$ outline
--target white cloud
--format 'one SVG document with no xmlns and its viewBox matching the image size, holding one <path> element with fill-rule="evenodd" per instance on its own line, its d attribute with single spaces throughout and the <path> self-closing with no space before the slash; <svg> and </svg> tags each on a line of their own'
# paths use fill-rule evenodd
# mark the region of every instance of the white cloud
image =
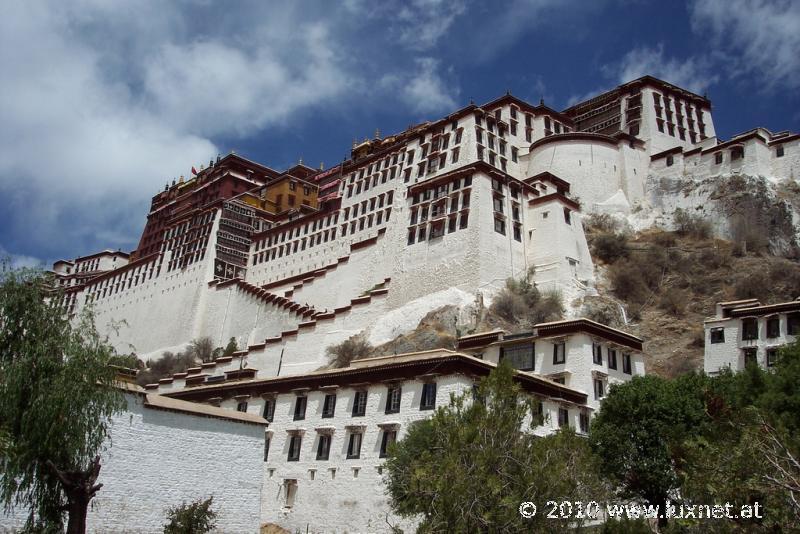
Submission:
<svg viewBox="0 0 800 534">
<path fill-rule="evenodd" d="M 4 266 L 12 269 L 27 268 L 34 268 L 38 267 L 43 268 L 50 268 L 41 259 L 25 255 L 12 254 L 5 249 L 1 244 L 0 247 L 0 272 Z"/>
<path fill-rule="evenodd" d="M 466 2 L 449 0 L 412 0 L 400 8 L 396 15 L 400 42 L 414 50 L 427 50 L 435 46 L 440 39 L 447 34 L 456 19 L 466 11 Z"/>
<path fill-rule="evenodd" d="M 733 78 L 745 74 L 756 74 L 762 87 L 769 90 L 783 86 L 794 89 L 800 88 L 800 4 L 795 0 L 697 0 L 691 8 L 694 32 L 700 35 L 709 37 L 717 51 L 723 55 L 726 62 L 726 70 Z"/>
<path fill-rule="evenodd" d="M 443 69 L 439 61 L 429 57 L 416 59 L 415 70 L 405 76 L 395 74 L 385 77 L 382 83 L 385 88 L 393 88 L 410 109 L 421 114 L 455 110 L 457 104 L 455 99 L 459 93 L 458 86 L 448 82 L 446 78 L 450 73 L 447 69 Z"/>
<path fill-rule="evenodd" d="M 655 47 L 639 47 L 628 52 L 622 59 L 619 64 L 612 67 L 605 67 L 606 72 L 616 76 L 618 83 L 624 83 L 645 75 L 651 75 L 664 80 L 691 91 L 701 94 L 712 84 L 718 80 L 718 76 L 710 74 L 712 71 L 712 67 L 708 60 L 702 57 L 693 57 L 683 60 L 665 57 L 663 43 Z"/>
</svg>

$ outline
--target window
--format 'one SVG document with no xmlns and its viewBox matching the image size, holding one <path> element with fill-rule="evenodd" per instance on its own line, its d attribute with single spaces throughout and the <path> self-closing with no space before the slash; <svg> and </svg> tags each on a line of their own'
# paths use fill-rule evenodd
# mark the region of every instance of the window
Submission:
<svg viewBox="0 0 800 534">
<path fill-rule="evenodd" d="M 742 147 L 734 147 L 731 151 L 731 159 L 732 161 L 737 160 L 743 158 L 744 154 L 744 148 Z"/>
<path fill-rule="evenodd" d="M 423 386 L 420 404 L 420 410 L 430 410 L 435 407 L 437 386 L 435 382 L 422 384 Z"/>
<path fill-rule="evenodd" d="M 459 221 L 459 229 L 464 229 L 468 227 L 468 212 L 463 212 L 465 213 L 461 213 Z M 800 321 L 797 323 L 800 324 Z"/>
<path fill-rule="evenodd" d="M 723 156 L 722 152 L 717 152 L 715 155 L 715 164 L 721 164 L 723 161 Z"/>
<path fill-rule="evenodd" d="M 448 233 L 453 233 L 456 229 L 457 224 L 457 220 L 455 216 L 451 216 L 448 221 Z"/>
<path fill-rule="evenodd" d="M 568 409 L 563 407 L 559 407 L 558 414 L 558 424 L 559 428 L 568 427 L 569 425 L 569 413 Z"/>
<path fill-rule="evenodd" d="M 608 349 L 608 368 L 616 370 L 617 368 L 617 355 L 616 350 L 612 349 Z"/>
<path fill-rule="evenodd" d="M 743 349 L 744 365 L 745 367 L 753 365 L 757 365 L 757 347 L 751 347 Z"/>
<path fill-rule="evenodd" d="M 788 313 L 787 316 L 787 335 L 796 335 L 800 334 L 800 313 Z"/>
<path fill-rule="evenodd" d="M 518 160 L 518 150 L 516 147 L 512 147 L 511 150 L 511 157 L 513 162 L 517 162 Z"/>
<path fill-rule="evenodd" d="M 306 411 L 307 397 L 303 395 L 304 396 L 297 396 L 295 406 L 294 415 L 293 420 L 304 420 Z"/>
<path fill-rule="evenodd" d="M 780 320 L 778 316 L 776 316 L 767 318 L 766 327 L 766 338 L 776 338 L 780 336 Z"/>
<path fill-rule="evenodd" d="M 354 416 L 364 416 L 366 411 L 367 397 L 367 391 L 356 391 L 354 398 L 352 414 Z"/>
<path fill-rule="evenodd" d="M 285 507 L 289 508 L 293 507 L 295 500 L 297 489 L 297 483 L 296 479 L 285 479 L 284 482 L 284 488 L 285 492 L 284 496 L 285 502 Z"/>
<path fill-rule="evenodd" d="M 779 145 L 776 149 L 776 157 L 783 157 L 784 155 L 784 147 L 783 145 Z"/>
<path fill-rule="evenodd" d="M 553 343 L 553 364 L 565 364 L 565 342 L 559 343 Z"/>
<path fill-rule="evenodd" d="M 519 224 L 515 224 L 513 228 L 513 236 L 516 241 L 521 242 L 521 227 Z"/>
<path fill-rule="evenodd" d="M 581 411 L 579 417 L 580 432 L 586 434 L 589 430 L 589 415 L 586 411 Z"/>
<path fill-rule="evenodd" d="M 631 362 L 631 358 L 630 354 L 623 354 L 622 357 L 623 368 L 623 372 L 626 374 L 632 374 Z"/>
<path fill-rule="evenodd" d="M 778 348 L 768 348 L 766 351 L 766 363 L 767 367 L 773 367 L 777 363 L 778 359 Z"/>
<path fill-rule="evenodd" d="M 566 224 L 571 225 L 571 212 L 568 208 L 564 208 L 564 219 Z"/>
<path fill-rule="evenodd" d="M 416 232 L 414 228 L 413 228 L 409 230 L 408 236 L 407 245 L 411 245 L 414 244 L 415 240 Z"/>
<path fill-rule="evenodd" d="M 594 395 L 596 400 L 602 399 L 604 396 L 604 381 L 601 379 L 593 379 L 594 391 Z"/>
<path fill-rule="evenodd" d="M 238 402 L 236 410 L 239 412 L 243 412 L 246 413 L 247 411 L 248 406 L 248 402 L 246 401 L 240 401 L 242 402 Z"/>
<path fill-rule="evenodd" d="M 288 456 L 287 461 L 299 461 L 301 446 L 302 437 L 299 435 L 292 435 L 290 439 Z"/>
<path fill-rule="evenodd" d="M 504 347 L 500 347 L 500 361 L 506 360 L 516 369 L 520 370 L 531 371 L 535 369 L 535 358 L 534 343 L 525 343 Z"/>
<path fill-rule="evenodd" d="M 268 462 L 270 444 L 271 442 L 271 438 L 269 434 L 265 434 L 264 455 L 264 462 Z"/>
<path fill-rule="evenodd" d="M 328 460 L 329 456 L 331 441 L 331 434 L 320 434 L 317 449 L 316 460 Z"/>
<path fill-rule="evenodd" d="M 493 200 L 493 210 L 499 213 L 504 213 L 503 202 L 503 198 L 501 197 L 494 197 Z"/>
<path fill-rule="evenodd" d="M 384 459 L 387 455 L 389 446 L 396 442 L 397 432 L 394 430 L 385 430 L 384 429 L 381 444 L 379 457 Z"/>
<path fill-rule="evenodd" d="M 401 399 L 401 388 L 398 386 L 392 386 L 388 388 L 386 404 L 385 411 L 386 414 L 392 414 L 400 412 Z"/>
<path fill-rule="evenodd" d="M 742 321 L 742 340 L 756 340 L 758 337 L 758 322 L 757 318 L 743 318 Z"/>
<path fill-rule="evenodd" d="M 672 166 L 674 163 L 674 158 L 672 155 L 668 155 L 666 159 L 666 166 Z"/>
<path fill-rule="evenodd" d="M 595 343 L 593 345 L 593 362 L 598 365 L 602 365 L 603 361 L 602 356 L 602 345 Z"/>
<path fill-rule="evenodd" d="M 451 163 L 455 163 L 458 162 L 460 149 L 458 148 L 454 148 L 456 149 L 453 149 L 451 153 L 452 153 Z"/>
<path fill-rule="evenodd" d="M 505 235 L 505 223 L 502 219 L 496 218 L 494 220 L 494 230 L 499 233 Z"/>
<path fill-rule="evenodd" d="M 715 328 L 710 328 L 710 343 L 712 344 L 725 343 L 724 332 L 724 328 L 720 327 Z"/>
<path fill-rule="evenodd" d="M 334 417 L 335 412 L 336 398 L 336 394 L 326 394 L 323 404 L 322 417 L 325 418 L 329 418 Z"/>
<path fill-rule="evenodd" d="M 350 434 L 350 435 L 347 453 L 347 459 L 356 459 L 360 458 L 360 453 L 363 435 L 362 433 L 358 432 L 354 432 Z"/>
</svg>

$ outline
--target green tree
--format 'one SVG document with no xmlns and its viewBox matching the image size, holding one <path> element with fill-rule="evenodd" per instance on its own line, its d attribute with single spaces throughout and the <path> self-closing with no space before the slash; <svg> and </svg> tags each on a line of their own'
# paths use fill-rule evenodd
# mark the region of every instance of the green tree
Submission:
<svg viewBox="0 0 800 534">
<path fill-rule="evenodd" d="M 624 384 L 612 386 L 592 424 L 590 442 L 595 453 L 602 459 L 601 470 L 618 489 L 621 498 L 632 498 L 653 505 L 662 505 L 668 500 L 676 501 L 680 480 L 674 465 L 681 460 L 682 446 L 687 437 L 699 433 L 708 420 L 705 409 L 704 395 L 707 379 L 699 375 L 690 374 L 671 381 L 654 376 L 636 377 Z"/>
<path fill-rule="evenodd" d="M 186 354 L 201 362 L 209 362 L 215 359 L 214 356 L 214 346 L 211 338 L 206 336 L 192 340 L 186 350 Z"/>
<path fill-rule="evenodd" d="M 96 331 L 91 310 L 70 321 L 51 292 L 48 281 L 39 271 L 13 270 L 3 267 L 0 273 L 0 436 L 0 499 L 6 508 L 21 507 L 31 510 L 27 526 L 61 531 L 64 511 L 68 512 L 68 533 L 84 532 L 88 504 L 102 485 L 96 483 L 100 468 L 99 455 L 107 438 L 111 415 L 123 408 L 123 396 L 114 386 L 115 370 L 108 364 L 114 351 Z"/>
<path fill-rule="evenodd" d="M 530 424 L 537 419 L 533 404 L 538 401 L 522 393 L 514 378 L 514 372 L 508 364 L 503 364 L 482 381 L 473 401 L 469 394 L 451 398 L 449 405 L 441 407 L 430 418 L 412 424 L 406 436 L 390 449 L 387 466 L 390 502 L 395 513 L 407 517 L 421 517 L 420 532 L 451 532 L 566 531 L 576 526 L 575 522 L 543 518 L 547 500 L 604 500 L 607 490 L 600 480 L 594 459 L 585 440 L 568 431 L 542 438 L 532 435 Z M 518 509 L 523 502 L 534 502 L 540 512 L 530 519 L 522 517 Z"/>
<path fill-rule="evenodd" d="M 164 527 L 164 534 L 204 534 L 211 531 L 215 528 L 217 513 L 211 509 L 213 496 L 203 501 L 197 501 L 189 504 L 183 503 L 179 506 L 168 509 L 167 514 L 168 523 Z"/>
<path fill-rule="evenodd" d="M 235 338 L 231 337 L 222 354 L 224 357 L 231 356 L 234 352 L 238 351 L 238 346 Z"/>
</svg>

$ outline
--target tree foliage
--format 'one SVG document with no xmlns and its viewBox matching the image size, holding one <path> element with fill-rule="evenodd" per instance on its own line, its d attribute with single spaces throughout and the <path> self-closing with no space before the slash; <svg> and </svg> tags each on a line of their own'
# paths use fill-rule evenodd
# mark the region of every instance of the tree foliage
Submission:
<svg viewBox="0 0 800 534">
<path fill-rule="evenodd" d="M 179 506 L 172 507 L 167 510 L 167 518 L 168 522 L 164 527 L 164 534 L 204 534 L 214 529 L 216 524 L 217 513 L 211 508 L 213 500 L 213 496 L 205 500 L 199 500 L 188 504 L 184 502 Z"/>
<path fill-rule="evenodd" d="M 361 335 L 357 334 L 338 344 L 330 346 L 326 348 L 326 354 L 332 366 L 339 368 L 348 367 L 353 360 L 369 357 L 375 348 Z"/>
<path fill-rule="evenodd" d="M 451 398 L 449 405 L 439 408 L 430 419 L 414 422 L 405 437 L 391 448 L 387 463 L 389 496 L 393 510 L 401 516 L 422 518 L 419 532 L 458 532 L 565 531 L 576 525 L 563 520 L 543 519 L 541 513 L 530 519 L 520 516 L 519 507 L 522 502 L 533 502 L 542 508 L 548 500 L 601 500 L 607 491 L 599 478 L 596 464 L 585 440 L 567 430 L 541 439 L 530 433 L 535 399 L 522 394 L 513 377 L 514 371 L 506 363 L 481 382 L 474 402 L 469 394 Z"/>
<path fill-rule="evenodd" d="M 2 436 L 0 450 L 0 499 L 8 509 L 15 506 L 31 509 L 29 527 L 60 528 L 64 511 L 69 511 L 69 532 L 82 532 L 88 502 L 99 488 L 94 482 L 99 471 L 98 453 L 102 450 L 108 434 L 111 415 L 123 407 L 123 398 L 114 386 L 115 370 L 109 365 L 114 349 L 97 332 L 90 309 L 71 322 L 50 291 L 46 278 L 40 272 L 24 270 L 4 270 L 0 275 L 0 432 Z"/>
<path fill-rule="evenodd" d="M 549 291 L 543 292 L 538 289 L 533 281 L 534 272 L 531 268 L 524 278 L 518 279 L 507 278 L 505 286 L 494 298 L 491 309 L 493 313 L 509 322 L 521 323 L 525 326 L 531 326 L 538 323 L 556 320 L 563 318 L 564 310 L 562 295 L 556 291 Z"/>
</svg>

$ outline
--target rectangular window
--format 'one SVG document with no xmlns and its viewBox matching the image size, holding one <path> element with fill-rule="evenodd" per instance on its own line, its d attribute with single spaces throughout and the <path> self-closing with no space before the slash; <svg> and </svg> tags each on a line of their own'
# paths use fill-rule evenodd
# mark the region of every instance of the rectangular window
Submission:
<svg viewBox="0 0 800 534">
<path fill-rule="evenodd" d="M 273 422 L 274 417 L 275 403 L 275 398 L 264 399 L 265 401 L 263 412 L 263 418 L 269 422 Z"/>
<path fill-rule="evenodd" d="M 559 343 L 553 343 L 553 364 L 565 364 L 565 345 L 564 341 Z"/>
<path fill-rule="evenodd" d="M 623 372 L 626 374 L 632 374 L 631 359 L 631 358 L 630 354 L 623 354 L 622 357 L 623 368 Z"/>
<path fill-rule="evenodd" d="M 448 233 L 451 233 L 455 231 L 457 226 L 457 221 L 456 216 L 451 216 L 448 221 Z"/>
<path fill-rule="evenodd" d="M 776 316 L 767 318 L 766 327 L 766 338 L 776 338 L 780 336 L 780 320 L 779 316 Z"/>
<path fill-rule="evenodd" d="M 559 407 L 558 414 L 558 424 L 559 428 L 569 427 L 569 413 L 568 409 L 563 407 Z"/>
<path fill-rule="evenodd" d="M 585 434 L 589 432 L 589 414 L 582 410 L 579 416 L 580 431 Z"/>
<path fill-rule="evenodd" d="M 796 335 L 800 334 L 800 313 L 788 313 L 787 316 L 787 335 Z"/>
<path fill-rule="evenodd" d="M 347 453 L 347 459 L 356 459 L 360 458 L 360 453 L 363 435 L 363 433 L 355 432 L 350 434 L 350 435 Z"/>
<path fill-rule="evenodd" d="M 503 198 L 501 197 L 494 197 L 493 202 L 493 207 L 494 211 L 500 213 L 504 213 Z"/>
<path fill-rule="evenodd" d="M 495 218 L 494 221 L 494 230 L 498 233 L 505 235 L 505 223 L 506 222 L 501 219 Z"/>
<path fill-rule="evenodd" d="M 568 208 L 564 208 L 564 219 L 566 224 L 571 225 L 571 212 Z"/>
<path fill-rule="evenodd" d="M 460 214 L 459 225 L 459 229 L 464 229 L 468 227 L 468 212 L 464 212 Z"/>
<path fill-rule="evenodd" d="M 594 379 L 593 384 L 594 382 L 594 395 L 596 400 L 602 399 L 604 396 L 604 381 L 601 379 Z"/>
<path fill-rule="evenodd" d="M 602 345 L 595 343 L 593 345 L 593 360 L 594 364 L 598 365 L 602 365 L 603 361 L 602 356 Z"/>
<path fill-rule="evenodd" d="M 413 228 L 409 230 L 408 236 L 407 245 L 411 245 L 414 244 L 415 240 L 416 232 Z"/>
<path fill-rule="evenodd" d="M 751 347 L 743 349 L 744 365 L 745 367 L 753 365 L 757 365 L 757 347 Z"/>
<path fill-rule="evenodd" d="M 242 401 L 237 404 L 237 406 L 236 411 L 246 413 L 247 411 L 248 406 L 248 402 L 246 401 Z"/>
<path fill-rule="evenodd" d="M 535 348 L 534 343 L 525 343 L 504 347 L 500 347 L 500 360 L 509 362 L 515 369 L 527 371 L 533 371 L 535 367 Z"/>
<path fill-rule="evenodd" d="M 743 318 L 742 321 L 742 340 L 756 340 L 758 337 L 758 322 L 757 318 Z"/>
<path fill-rule="evenodd" d="M 778 357 L 778 348 L 768 348 L 766 351 L 766 363 L 767 367 L 773 367 L 777 363 Z"/>
<path fill-rule="evenodd" d="M 289 449 L 287 461 L 299 461 L 300 456 L 301 446 L 302 437 L 298 435 L 292 435 L 290 439 Z"/>
<path fill-rule="evenodd" d="M 716 328 L 711 328 L 709 336 L 710 336 L 710 343 L 712 344 L 725 343 L 724 331 L 724 327 L 718 327 Z"/>
<path fill-rule="evenodd" d="M 783 145 L 779 145 L 776 149 L 776 157 L 783 157 L 784 155 L 784 147 Z"/>
<path fill-rule="evenodd" d="M 331 441 L 331 435 L 327 434 L 320 434 L 318 444 L 317 451 L 316 460 L 328 460 L 329 456 Z"/>
<path fill-rule="evenodd" d="M 390 445 L 396 442 L 397 432 L 393 430 L 384 430 L 381 442 L 379 457 L 383 458 L 387 457 L 388 449 Z"/>
<path fill-rule="evenodd" d="M 400 412 L 401 399 L 401 388 L 398 386 L 393 386 L 388 388 L 386 404 L 385 411 L 386 414 L 392 414 Z"/>
<path fill-rule="evenodd" d="M 367 391 L 356 391 L 354 397 L 352 416 L 364 416 L 366 411 L 367 397 Z"/>
<path fill-rule="evenodd" d="M 521 242 L 521 227 L 518 223 L 513 226 L 513 236 L 516 241 Z"/>
<path fill-rule="evenodd" d="M 285 496 L 284 494 L 285 502 L 285 507 L 289 508 L 293 507 L 295 500 L 297 489 L 297 479 L 284 479 Z"/>
<path fill-rule="evenodd" d="M 307 397 L 303 395 L 304 396 L 297 396 L 295 406 L 294 415 L 293 420 L 304 420 L 306 411 Z"/>
<path fill-rule="evenodd" d="M 518 150 L 516 147 L 512 147 L 511 150 L 511 157 L 513 162 L 517 162 L 518 160 Z"/>
<path fill-rule="evenodd" d="M 330 418 L 334 417 L 335 412 L 336 398 L 336 394 L 326 394 L 323 404 L 322 417 L 325 418 Z"/>
<path fill-rule="evenodd" d="M 265 434 L 264 454 L 263 461 L 266 462 L 268 461 L 270 444 L 271 440 L 271 439 L 269 434 Z"/>
<path fill-rule="evenodd" d="M 435 382 L 425 383 L 424 382 L 423 386 L 420 404 L 420 410 L 429 410 L 434 409 L 436 400 L 436 394 L 437 386 Z"/>
<path fill-rule="evenodd" d="M 719 152 L 715 154 L 715 164 L 721 164 L 723 161 L 723 153 L 721 152 Z"/>
</svg>

